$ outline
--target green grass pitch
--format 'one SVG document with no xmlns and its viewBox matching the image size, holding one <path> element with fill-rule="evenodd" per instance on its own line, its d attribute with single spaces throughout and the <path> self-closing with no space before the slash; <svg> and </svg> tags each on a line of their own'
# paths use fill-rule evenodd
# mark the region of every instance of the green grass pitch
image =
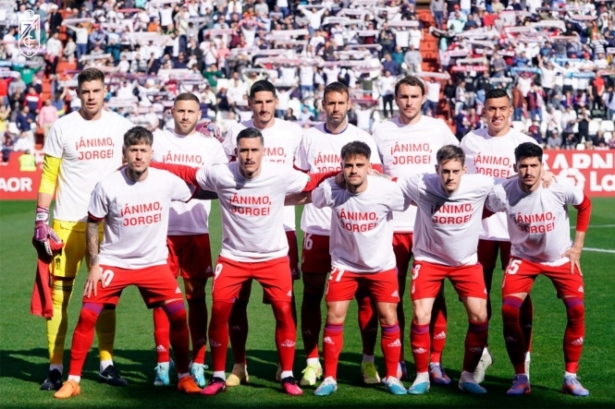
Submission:
<svg viewBox="0 0 615 409">
<path fill-rule="evenodd" d="M 615 263 L 615 199 L 595 199 L 592 218 L 585 245 L 589 248 L 612 250 L 608 252 L 587 251 L 583 253 L 582 264 L 586 282 L 586 337 L 579 377 L 592 394 L 587 399 L 574 398 L 560 393 L 563 365 L 562 340 L 565 324 L 565 310 L 548 279 L 538 278 L 532 294 L 535 307 L 534 334 L 531 373 L 532 395 L 516 398 L 504 396 L 513 374 L 503 343 L 498 285 L 502 272 L 494 280 L 494 315 L 490 328 L 490 346 L 495 362 L 488 372 L 484 385 L 489 391 L 488 395 L 479 397 L 464 395 L 456 387 L 462 363 L 463 341 L 467 324 L 464 311 L 449 283 L 446 288 L 449 310 L 449 336 L 443 359 L 444 366 L 455 383 L 447 388 L 435 387 L 425 396 L 391 396 L 380 387 L 361 386 L 359 371 L 361 347 L 356 318 L 356 305 L 352 303 L 345 329 L 345 343 L 339 367 L 339 390 L 332 397 L 318 398 L 312 395 L 313 389 L 305 388 L 304 397 L 290 397 L 283 394 L 274 379 L 277 360 L 274 343 L 274 322 L 270 307 L 261 304 L 261 287 L 255 284 L 249 309 L 248 367 L 251 381 L 250 385 L 229 389 L 227 393 L 213 397 L 180 395 L 173 387 L 165 388 L 152 386 L 155 357 L 151 313 L 147 311 L 135 288 L 126 289 L 118 307 L 115 358 L 117 366 L 130 383 L 127 388 L 114 388 L 96 383 L 98 363 L 96 346 L 90 352 L 83 376 L 81 395 L 66 401 L 53 400 L 52 393 L 37 390 L 48 369 L 44 319 L 29 315 L 29 301 L 34 276 L 35 252 L 30 244 L 35 206 L 33 202 L 0 202 L 0 408 L 72 407 L 79 408 L 263 407 L 350 407 L 354 408 L 419 407 L 491 407 L 495 408 L 542 407 L 615 407 L 615 311 L 613 270 Z M 85 274 L 82 266 L 69 312 L 70 320 L 66 346 L 68 350 L 79 309 Z M 213 255 L 219 252 L 220 223 L 218 208 L 215 203 L 211 220 Z M 306 362 L 299 336 L 294 375 L 299 378 Z M 414 376 L 410 350 L 406 340 L 406 356 L 410 373 Z M 376 359 L 382 375 L 384 366 L 378 342 Z M 301 300 L 301 282 L 294 284 L 299 304 Z M 408 294 L 404 298 L 408 317 L 410 311 Z M 68 368 L 69 354 L 67 350 L 63 364 Z M 231 368 L 231 351 L 226 370 Z"/>
</svg>

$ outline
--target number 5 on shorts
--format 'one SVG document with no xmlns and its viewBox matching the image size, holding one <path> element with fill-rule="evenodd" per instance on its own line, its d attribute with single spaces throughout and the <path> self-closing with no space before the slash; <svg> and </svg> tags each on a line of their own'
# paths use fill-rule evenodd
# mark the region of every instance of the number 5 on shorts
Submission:
<svg viewBox="0 0 615 409">
<path fill-rule="evenodd" d="M 522 261 L 523 260 L 517 259 L 513 259 L 509 264 L 506 270 L 506 274 L 511 275 L 513 275 L 517 273 Z"/>
</svg>

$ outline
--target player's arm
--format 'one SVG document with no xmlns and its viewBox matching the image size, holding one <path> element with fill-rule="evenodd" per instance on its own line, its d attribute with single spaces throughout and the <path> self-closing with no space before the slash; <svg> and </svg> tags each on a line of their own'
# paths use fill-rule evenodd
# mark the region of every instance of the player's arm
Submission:
<svg viewBox="0 0 615 409">
<path fill-rule="evenodd" d="M 194 186 L 199 187 L 199 184 L 196 176 L 199 169 L 184 165 L 164 163 L 160 162 L 151 162 L 150 165 L 153 168 L 164 170 L 169 172 L 177 176 L 186 182 Z"/>
<path fill-rule="evenodd" d="M 85 286 L 84 293 L 85 297 L 90 297 L 92 291 L 96 297 L 97 293 L 97 282 L 102 281 L 103 275 L 102 270 L 99 265 L 98 257 L 99 251 L 99 225 L 102 219 L 96 217 L 89 213 L 86 228 L 86 238 L 87 250 L 89 258 L 89 265 L 88 267 L 89 271 Z M 102 284 L 104 288 L 104 282 Z"/>
<path fill-rule="evenodd" d="M 50 217 L 49 209 L 51 204 L 56 187 L 59 170 L 60 169 L 61 159 L 45 154 L 44 158 L 42 175 L 38 193 L 33 242 L 39 256 L 48 257 L 53 256 L 52 247 L 49 241 L 50 237 L 53 241 L 60 242 L 60 239 L 49 225 Z"/>
<path fill-rule="evenodd" d="M 309 179 L 304 188 L 302 192 L 310 192 L 320 185 L 324 180 L 332 177 L 336 177 L 340 172 L 338 171 L 332 171 L 324 173 L 308 173 Z"/>
<path fill-rule="evenodd" d="M 574 242 L 571 248 L 562 255 L 570 259 L 571 274 L 574 274 L 574 267 L 576 266 L 581 274 L 582 275 L 580 264 L 580 258 L 584 243 L 586 232 L 588 228 L 591 214 L 591 201 L 587 196 L 583 195 L 583 199 L 580 204 L 572 206 L 578 210 L 576 225 Z"/>
<path fill-rule="evenodd" d="M 285 198 L 284 206 L 292 206 L 303 205 L 307 204 L 312 203 L 311 196 L 311 192 L 302 192 L 296 193 L 288 194 Z"/>
</svg>

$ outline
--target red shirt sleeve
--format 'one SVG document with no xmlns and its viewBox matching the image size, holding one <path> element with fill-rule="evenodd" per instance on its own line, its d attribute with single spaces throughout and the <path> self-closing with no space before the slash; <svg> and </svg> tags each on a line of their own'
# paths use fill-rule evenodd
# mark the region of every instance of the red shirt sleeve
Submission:
<svg viewBox="0 0 615 409">
<path fill-rule="evenodd" d="M 323 181 L 328 178 L 336 176 L 341 172 L 338 171 L 333 171 L 325 173 L 308 173 L 310 179 L 303 190 L 303 192 L 310 192 L 316 188 Z"/>
<path fill-rule="evenodd" d="M 175 164 L 171 164 L 158 162 L 151 162 L 150 165 L 151 167 L 164 170 L 174 174 L 179 177 L 186 182 L 190 184 L 198 187 L 199 185 L 196 177 L 198 169 L 188 166 Z"/>
<path fill-rule="evenodd" d="M 590 219 L 591 211 L 591 206 L 592 208 L 591 202 L 588 197 L 584 195 L 583 200 L 579 205 L 573 205 L 578 211 L 577 219 L 576 224 L 576 231 L 586 232 L 588 228 Z"/>
</svg>

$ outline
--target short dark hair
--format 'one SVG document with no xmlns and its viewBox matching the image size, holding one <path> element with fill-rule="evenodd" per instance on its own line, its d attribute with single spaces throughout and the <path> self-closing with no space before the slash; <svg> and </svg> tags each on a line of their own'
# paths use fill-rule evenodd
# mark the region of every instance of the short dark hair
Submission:
<svg viewBox="0 0 615 409">
<path fill-rule="evenodd" d="M 400 80 L 396 83 L 394 93 L 395 91 L 395 97 L 399 96 L 398 95 L 400 86 L 406 84 L 404 85 L 413 86 L 418 86 L 421 90 L 422 95 L 425 95 L 425 86 L 422 80 L 416 76 L 408 75 Z"/>
<path fill-rule="evenodd" d="M 276 90 L 274 85 L 270 82 L 266 80 L 260 80 L 255 82 L 252 86 L 250 90 L 249 97 L 251 99 L 255 97 L 256 93 L 266 91 L 266 92 L 270 92 L 277 98 Z"/>
<path fill-rule="evenodd" d="M 510 97 L 507 92 L 503 89 L 499 88 L 495 88 L 488 91 L 485 96 L 485 101 L 491 99 L 506 98 L 510 100 Z"/>
<path fill-rule="evenodd" d="M 344 159 L 355 156 L 365 156 L 369 160 L 371 156 L 371 150 L 369 146 L 365 143 L 360 141 L 354 141 L 348 143 L 342 147 L 341 156 L 342 160 L 346 160 Z"/>
<path fill-rule="evenodd" d="M 331 83 L 325 87 L 324 93 L 323 95 L 323 99 L 326 99 L 326 96 L 330 93 L 335 92 L 343 94 L 349 95 L 348 87 L 344 84 L 340 82 L 336 81 Z"/>
<path fill-rule="evenodd" d="M 77 81 L 78 79 L 78 89 L 80 90 L 83 83 L 85 82 L 89 82 L 98 80 L 102 82 L 103 86 L 105 82 L 105 77 L 104 73 L 100 70 L 96 68 L 86 68 L 78 74 Z"/>
<path fill-rule="evenodd" d="M 543 150 L 539 145 L 531 142 L 526 142 L 517 146 L 515 150 L 515 159 L 518 164 L 521 159 L 528 158 L 537 157 L 542 164 Z"/>
<path fill-rule="evenodd" d="M 200 105 L 200 101 L 196 95 L 190 92 L 184 92 L 182 93 L 181 93 L 175 98 L 174 105 L 178 102 L 181 101 L 193 101 Z"/>
<path fill-rule="evenodd" d="M 239 132 L 239 133 L 236 138 L 236 142 L 238 146 L 241 139 L 259 138 L 262 145 L 264 146 L 264 138 L 261 132 L 257 128 L 253 127 L 248 127 Z"/>
<path fill-rule="evenodd" d="M 151 146 L 153 145 L 153 134 L 147 129 L 141 126 L 135 126 L 127 131 L 124 135 L 124 148 L 135 145 L 145 144 Z"/>
<path fill-rule="evenodd" d="M 463 150 L 459 147 L 455 145 L 446 145 L 442 147 L 437 151 L 437 161 L 438 165 L 442 165 L 442 164 L 451 160 L 459 160 L 463 166 L 465 163 L 465 154 Z"/>
</svg>

